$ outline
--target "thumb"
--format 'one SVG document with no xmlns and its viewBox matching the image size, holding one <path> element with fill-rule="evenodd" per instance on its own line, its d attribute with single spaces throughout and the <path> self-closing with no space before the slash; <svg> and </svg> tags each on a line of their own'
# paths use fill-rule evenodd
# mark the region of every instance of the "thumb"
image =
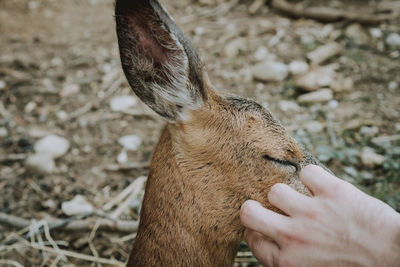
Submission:
<svg viewBox="0 0 400 267">
<path fill-rule="evenodd" d="M 277 244 L 269 238 L 255 231 L 249 229 L 245 229 L 244 235 L 247 242 L 254 256 L 262 263 L 266 266 L 275 266 L 279 253 L 279 248 Z"/>
</svg>

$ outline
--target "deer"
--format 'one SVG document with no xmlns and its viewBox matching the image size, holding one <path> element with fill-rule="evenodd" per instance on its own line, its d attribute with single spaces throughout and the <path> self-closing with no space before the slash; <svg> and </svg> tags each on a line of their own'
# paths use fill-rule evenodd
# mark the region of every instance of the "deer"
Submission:
<svg viewBox="0 0 400 267">
<path fill-rule="evenodd" d="M 248 199 L 259 201 L 264 207 L 277 211 L 268 201 L 267 194 L 273 184 L 286 183 L 301 193 L 311 194 L 298 178 L 301 168 L 309 164 L 321 165 L 316 159 L 291 137 L 279 121 L 270 111 L 254 101 L 227 93 L 217 91 L 208 77 L 204 65 L 190 42 L 166 10 L 157 0 L 117 0 L 115 6 L 116 30 L 122 68 L 130 86 L 138 98 L 165 120 L 166 124 L 153 153 L 140 214 L 140 221 L 127 266 L 232 266 L 240 243 L 244 238 L 239 216 L 241 205 Z"/>
</svg>

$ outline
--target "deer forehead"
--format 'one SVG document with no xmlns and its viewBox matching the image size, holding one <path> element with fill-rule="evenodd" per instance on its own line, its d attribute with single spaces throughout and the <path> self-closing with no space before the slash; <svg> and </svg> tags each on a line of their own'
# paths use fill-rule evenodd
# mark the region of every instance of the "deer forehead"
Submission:
<svg viewBox="0 0 400 267">
<path fill-rule="evenodd" d="M 253 101 L 236 97 L 218 97 L 211 100 L 209 104 L 199 109 L 190 112 L 189 119 L 179 126 L 179 135 L 184 142 L 183 143 L 193 149 L 202 149 L 210 151 L 214 149 L 222 149 L 237 152 L 236 148 L 240 148 L 253 151 L 253 153 L 266 154 L 281 158 L 296 158 L 300 159 L 302 155 L 301 149 L 297 144 L 287 133 L 281 125 L 278 120 L 275 119 L 271 113 L 260 105 Z"/>
</svg>

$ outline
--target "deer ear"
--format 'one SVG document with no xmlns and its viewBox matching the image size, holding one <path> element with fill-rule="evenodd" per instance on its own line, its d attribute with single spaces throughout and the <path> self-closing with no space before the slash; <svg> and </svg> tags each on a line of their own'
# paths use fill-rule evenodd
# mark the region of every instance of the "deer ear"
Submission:
<svg viewBox="0 0 400 267">
<path fill-rule="evenodd" d="M 206 99 L 206 93 L 204 87 L 201 62 L 190 43 L 163 7 L 155 0 L 117 0 L 115 10 L 117 33 L 122 66 L 128 81 L 133 90 L 140 99 L 161 116 L 172 122 L 183 118 L 185 110 L 198 108 Z"/>
</svg>

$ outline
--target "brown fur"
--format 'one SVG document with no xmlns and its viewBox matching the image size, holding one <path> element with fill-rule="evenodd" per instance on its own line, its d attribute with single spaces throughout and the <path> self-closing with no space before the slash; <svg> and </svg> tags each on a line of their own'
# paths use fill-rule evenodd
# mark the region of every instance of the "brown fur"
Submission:
<svg viewBox="0 0 400 267">
<path fill-rule="evenodd" d="M 118 0 L 116 4 L 117 32 L 123 69 L 133 90 L 144 102 L 169 121 L 164 129 L 154 153 L 145 192 L 138 231 L 127 266 L 232 266 L 239 242 L 243 239 L 239 215 L 240 206 L 248 199 L 257 200 L 267 207 L 276 210 L 268 203 L 267 194 L 273 184 L 283 182 L 289 184 L 301 192 L 309 193 L 299 181 L 298 173 L 303 165 L 319 163 L 296 143 L 269 111 L 253 101 L 234 96 L 226 96 L 216 92 L 203 71 L 196 53 L 177 26 L 156 0 Z"/>
<path fill-rule="evenodd" d="M 139 229 L 128 266 L 155 266 L 160 264 L 164 266 L 232 266 L 239 242 L 243 239 L 242 234 L 243 229 L 239 220 L 239 210 L 243 202 L 248 199 L 258 200 L 267 207 L 272 208 L 268 203 L 267 194 L 273 184 L 293 180 L 297 175 L 293 167 L 281 166 L 274 162 L 266 160 L 261 156 L 267 154 L 276 159 L 286 159 L 304 166 L 304 152 L 287 134 L 280 124 L 263 112 L 252 110 L 244 112 L 236 107 L 232 107 L 230 102 L 221 96 L 211 93 L 208 104 L 198 110 L 191 112 L 190 120 L 183 123 L 167 125 L 154 152 L 142 210 Z"/>
</svg>

